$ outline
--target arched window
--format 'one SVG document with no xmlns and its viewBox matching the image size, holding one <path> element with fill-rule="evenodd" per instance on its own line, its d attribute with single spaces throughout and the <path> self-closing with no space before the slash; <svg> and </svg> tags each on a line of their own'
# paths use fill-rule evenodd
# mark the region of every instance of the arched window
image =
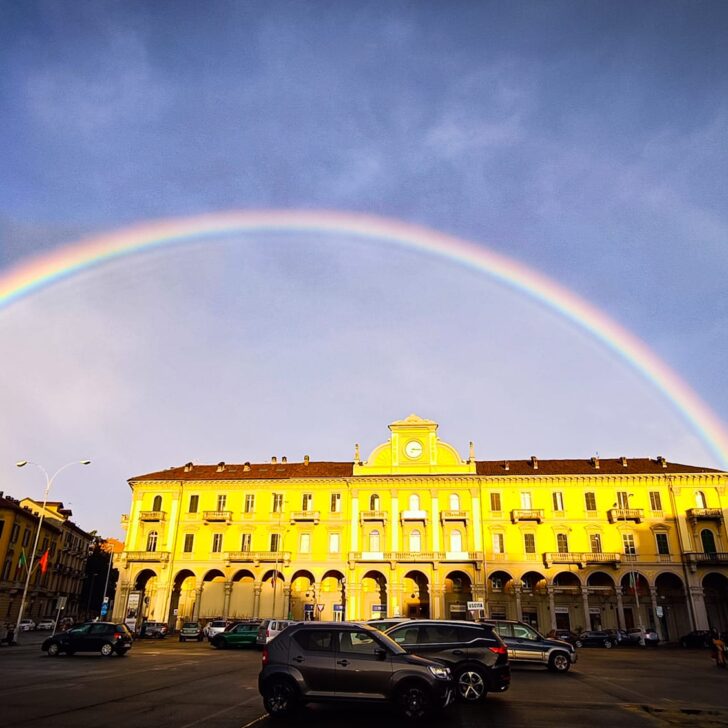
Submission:
<svg viewBox="0 0 728 728">
<path fill-rule="evenodd" d="M 707 508 L 707 503 L 706 498 L 704 492 L 700 491 L 696 491 L 695 496 L 696 506 L 699 508 Z"/>
<path fill-rule="evenodd" d="M 380 498 L 377 494 L 373 494 L 370 498 L 370 510 L 375 511 L 380 511 Z"/>
<path fill-rule="evenodd" d="M 460 511 L 460 499 L 458 494 L 450 494 L 449 499 L 449 506 L 450 510 L 455 511 Z"/>
<path fill-rule="evenodd" d="M 158 538 L 158 534 L 157 531 L 151 531 L 148 535 L 146 549 L 148 552 L 152 552 L 156 551 Z"/>
<path fill-rule="evenodd" d="M 568 553 L 569 549 L 568 548 L 568 539 L 567 534 L 561 533 L 557 535 L 557 551 L 560 553 Z"/>
<path fill-rule="evenodd" d="M 380 552 L 381 549 L 380 544 L 380 535 L 378 530 L 373 530 L 369 536 L 369 548 L 370 552 Z"/>
<path fill-rule="evenodd" d="M 410 533 L 409 542 L 409 549 L 411 552 L 418 553 L 421 551 L 421 536 L 419 530 L 415 530 Z"/>
<path fill-rule="evenodd" d="M 420 510 L 420 502 L 419 495 L 413 494 L 409 496 L 409 510 L 416 511 Z"/>
<path fill-rule="evenodd" d="M 450 535 L 450 551 L 458 553 L 462 551 L 462 533 L 458 530 L 453 530 Z"/>
<path fill-rule="evenodd" d="M 153 501 L 152 511 L 161 511 L 162 509 L 162 499 L 161 495 L 156 495 Z"/>
<path fill-rule="evenodd" d="M 712 531 L 708 529 L 701 530 L 701 540 L 702 544 L 703 552 L 707 554 L 715 554 L 717 551 L 715 541 L 715 537 Z"/>
</svg>

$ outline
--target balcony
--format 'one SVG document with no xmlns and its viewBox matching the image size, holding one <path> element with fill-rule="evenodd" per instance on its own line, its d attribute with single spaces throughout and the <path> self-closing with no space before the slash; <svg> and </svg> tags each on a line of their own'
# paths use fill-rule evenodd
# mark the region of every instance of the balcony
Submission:
<svg viewBox="0 0 728 728">
<path fill-rule="evenodd" d="M 141 521 L 150 522 L 160 522 L 165 520 L 166 516 L 166 512 L 162 511 L 141 511 L 139 517 Z"/>
<path fill-rule="evenodd" d="M 120 518 L 120 523 L 123 528 L 127 528 L 128 526 L 129 518 L 128 514 L 122 514 Z"/>
<path fill-rule="evenodd" d="M 387 522 L 387 512 L 379 510 L 368 510 L 360 512 L 360 522 L 375 521 L 385 523 Z"/>
<path fill-rule="evenodd" d="M 444 523 L 450 521 L 457 521 L 468 522 L 468 514 L 466 511 L 458 510 L 444 510 L 446 511 L 441 511 L 440 516 L 441 522 Z"/>
<path fill-rule="evenodd" d="M 542 523 L 544 519 L 544 509 L 515 509 L 511 511 L 511 519 L 514 524 L 520 521 L 535 521 L 539 523 Z"/>
<path fill-rule="evenodd" d="M 596 564 L 610 564 L 616 568 L 620 565 L 622 557 L 620 553 L 608 552 L 545 552 L 543 556 L 544 565 L 548 568 L 555 564 L 576 564 L 580 568 L 584 568 L 589 565 Z"/>
<path fill-rule="evenodd" d="M 348 560 L 358 562 L 371 562 L 384 561 L 408 563 L 418 563 L 427 562 L 432 563 L 440 561 L 457 562 L 474 562 L 479 569 L 484 557 L 483 552 L 416 552 L 408 551 L 406 552 L 349 552 Z"/>
<path fill-rule="evenodd" d="M 640 523 L 644 517 L 644 513 L 643 509 L 613 508 L 608 511 L 608 518 L 610 523 L 633 521 Z"/>
<path fill-rule="evenodd" d="M 722 509 L 716 508 L 691 508 L 686 511 L 688 519 L 694 523 L 698 521 L 715 521 L 722 522 L 723 518 L 723 514 Z"/>
<path fill-rule="evenodd" d="M 311 522 L 317 525 L 320 520 L 320 511 L 314 511 L 309 510 L 305 511 L 295 511 L 290 514 L 290 523 L 293 524 L 299 522 Z"/>
<path fill-rule="evenodd" d="M 291 559 L 291 551 L 239 551 L 237 552 L 229 552 L 225 553 L 225 558 L 228 562 L 247 563 L 251 563 L 258 564 L 262 562 L 270 562 L 288 565 Z"/>
<path fill-rule="evenodd" d="M 416 521 L 427 523 L 427 511 L 423 510 L 403 510 L 400 515 L 400 519 L 402 523 Z"/>
<path fill-rule="evenodd" d="M 217 522 L 229 523 L 232 519 L 232 511 L 222 510 L 224 511 L 203 511 L 203 520 L 208 523 Z"/>
<path fill-rule="evenodd" d="M 125 555 L 127 562 L 161 562 L 165 563 L 169 561 L 170 556 L 170 552 L 154 551 L 143 551 L 139 552 L 126 552 Z"/>
<path fill-rule="evenodd" d="M 695 572 L 698 566 L 724 566 L 728 565 L 728 553 L 724 552 L 689 552 L 685 554 L 685 558 L 691 571 Z"/>
<path fill-rule="evenodd" d="M 441 555 L 434 552 L 413 552 L 410 551 L 406 552 L 392 552 L 388 555 L 391 559 L 400 562 L 408 563 L 431 562 L 437 559 L 435 557 Z"/>
</svg>

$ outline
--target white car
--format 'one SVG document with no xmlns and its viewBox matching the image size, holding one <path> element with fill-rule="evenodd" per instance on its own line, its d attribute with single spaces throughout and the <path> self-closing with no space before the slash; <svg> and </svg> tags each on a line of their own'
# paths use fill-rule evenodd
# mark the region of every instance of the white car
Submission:
<svg viewBox="0 0 728 728">
<path fill-rule="evenodd" d="M 40 630 L 49 631 L 54 629 L 55 620 L 48 618 L 44 618 L 37 623 L 36 629 Z"/>
<path fill-rule="evenodd" d="M 225 631 L 229 623 L 227 620 L 222 619 L 218 620 L 212 620 L 206 624 L 203 630 L 205 636 L 209 641 L 216 635 Z"/>
<path fill-rule="evenodd" d="M 32 619 L 28 618 L 24 618 L 19 622 L 19 627 L 20 631 L 31 631 L 36 629 L 36 623 Z"/>
<path fill-rule="evenodd" d="M 259 626 L 256 642 L 257 645 L 265 645 L 289 626 L 297 623 L 296 621 L 288 620 L 264 619 Z"/>
</svg>

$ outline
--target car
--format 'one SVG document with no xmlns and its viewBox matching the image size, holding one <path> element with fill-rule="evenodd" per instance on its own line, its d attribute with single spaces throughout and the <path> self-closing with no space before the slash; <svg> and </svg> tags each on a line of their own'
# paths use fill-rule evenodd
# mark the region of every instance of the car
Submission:
<svg viewBox="0 0 728 728">
<path fill-rule="evenodd" d="M 29 618 L 22 618 L 19 623 L 19 631 L 32 631 L 36 629 L 36 625 L 35 621 Z"/>
<path fill-rule="evenodd" d="M 365 701 L 393 705 L 406 719 L 417 720 L 451 704 L 454 697 L 452 677 L 449 669 L 438 662 L 410 654 L 385 634 L 363 623 L 306 621 L 291 625 L 263 648 L 261 669 L 258 679 L 258 688 L 266 711 L 275 719 L 290 716 L 303 704 L 314 702 L 330 702 L 345 703 Z"/>
<path fill-rule="evenodd" d="M 581 647 L 582 645 L 578 634 L 567 629 L 558 629 L 550 631 L 546 637 L 567 642 L 577 647 Z"/>
<path fill-rule="evenodd" d="M 366 622 L 367 624 L 385 632 L 390 628 L 394 626 L 411 620 L 404 618 L 398 618 L 394 617 L 392 618 L 383 618 L 371 619 Z"/>
<path fill-rule="evenodd" d="M 686 648 L 711 648 L 713 647 L 711 630 L 695 630 L 680 637 L 678 641 L 681 647 Z"/>
<path fill-rule="evenodd" d="M 492 625 L 508 647 L 510 661 L 515 664 L 538 664 L 545 665 L 551 672 L 566 673 L 577 660 L 577 654 L 575 646 L 564 641 L 545 637 L 529 624 L 517 620 L 495 619 L 484 619 L 482 623 Z"/>
<path fill-rule="evenodd" d="M 53 631 L 55 624 L 55 620 L 52 618 L 46 618 L 39 620 L 35 628 L 40 631 Z"/>
<path fill-rule="evenodd" d="M 502 692 L 508 689 L 511 675 L 507 647 L 492 626 L 458 620 L 412 620 L 391 627 L 385 634 L 410 653 L 434 660 L 448 667 L 452 673 L 457 695 L 460 700 L 471 703 L 482 701 L 488 692 Z"/>
<path fill-rule="evenodd" d="M 143 624 L 139 637 L 146 638 L 161 639 L 165 638 L 169 631 L 167 623 L 161 622 L 148 621 Z"/>
<path fill-rule="evenodd" d="M 117 655 L 122 656 L 126 654 L 132 646 L 132 635 L 127 626 L 123 624 L 110 622 L 90 622 L 76 626 L 47 638 L 40 647 L 49 656 L 56 656 L 63 652 L 69 655 L 79 652 L 99 652 L 105 656 Z"/>
<path fill-rule="evenodd" d="M 607 629 L 603 631 L 605 631 L 613 640 L 617 645 L 626 645 L 630 643 L 630 638 L 626 631 L 621 629 Z"/>
<path fill-rule="evenodd" d="M 179 633 L 179 641 L 184 642 L 189 640 L 202 641 L 204 636 L 202 625 L 198 622 L 184 622 Z"/>
<path fill-rule="evenodd" d="M 231 623 L 225 619 L 216 619 L 208 622 L 205 626 L 203 632 L 208 641 L 215 635 L 225 631 L 225 630 Z"/>
<path fill-rule="evenodd" d="M 256 647 L 259 624 L 258 622 L 239 622 L 231 625 L 224 631 L 216 634 L 209 640 L 211 645 L 218 649 L 223 649 L 235 647 L 251 646 Z"/>
<path fill-rule="evenodd" d="M 592 630 L 582 632 L 579 637 L 583 647 L 596 647 L 611 648 L 620 644 L 620 638 L 618 634 L 610 632 L 606 630 Z"/>
<path fill-rule="evenodd" d="M 262 646 L 268 643 L 284 630 L 297 622 L 291 620 L 267 619 L 262 620 L 259 626 L 256 642 L 258 646 Z"/>
<path fill-rule="evenodd" d="M 642 628 L 635 628 L 627 629 L 628 644 L 638 645 L 641 644 L 641 635 L 644 635 L 644 646 L 656 646 L 659 644 L 660 640 L 659 636 L 653 627 Z"/>
</svg>

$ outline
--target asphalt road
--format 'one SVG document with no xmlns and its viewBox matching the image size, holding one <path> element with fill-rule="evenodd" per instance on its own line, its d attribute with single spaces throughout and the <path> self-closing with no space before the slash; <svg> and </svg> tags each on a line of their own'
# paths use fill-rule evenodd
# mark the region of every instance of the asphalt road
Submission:
<svg viewBox="0 0 728 728">
<path fill-rule="evenodd" d="M 85 655 L 50 658 L 40 651 L 41 634 L 24 635 L 24 646 L 0 648 L 0 724 L 4 726 L 97 728 L 191 728 L 198 725 L 213 728 L 266 728 L 273 725 L 265 715 L 256 686 L 261 654 L 254 650 L 216 651 L 204 643 L 180 643 L 171 638 L 163 641 L 137 641 L 126 658 Z M 455 728 L 515 726 L 620 726 L 728 726 L 728 671 L 715 668 L 707 652 L 667 648 L 650 649 L 628 648 L 607 650 L 581 648 L 577 666 L 567 675 L 555 675 L 539 668 L 514 668 L 512 687 L 506 694 L 490 695 L 482 706 L 455 706 L 430 724 Z M 388 710 L 382 707 L 335 707 L 310 707 L 295 725 L 360 727 L 402 725 Z"/>
</svg>

